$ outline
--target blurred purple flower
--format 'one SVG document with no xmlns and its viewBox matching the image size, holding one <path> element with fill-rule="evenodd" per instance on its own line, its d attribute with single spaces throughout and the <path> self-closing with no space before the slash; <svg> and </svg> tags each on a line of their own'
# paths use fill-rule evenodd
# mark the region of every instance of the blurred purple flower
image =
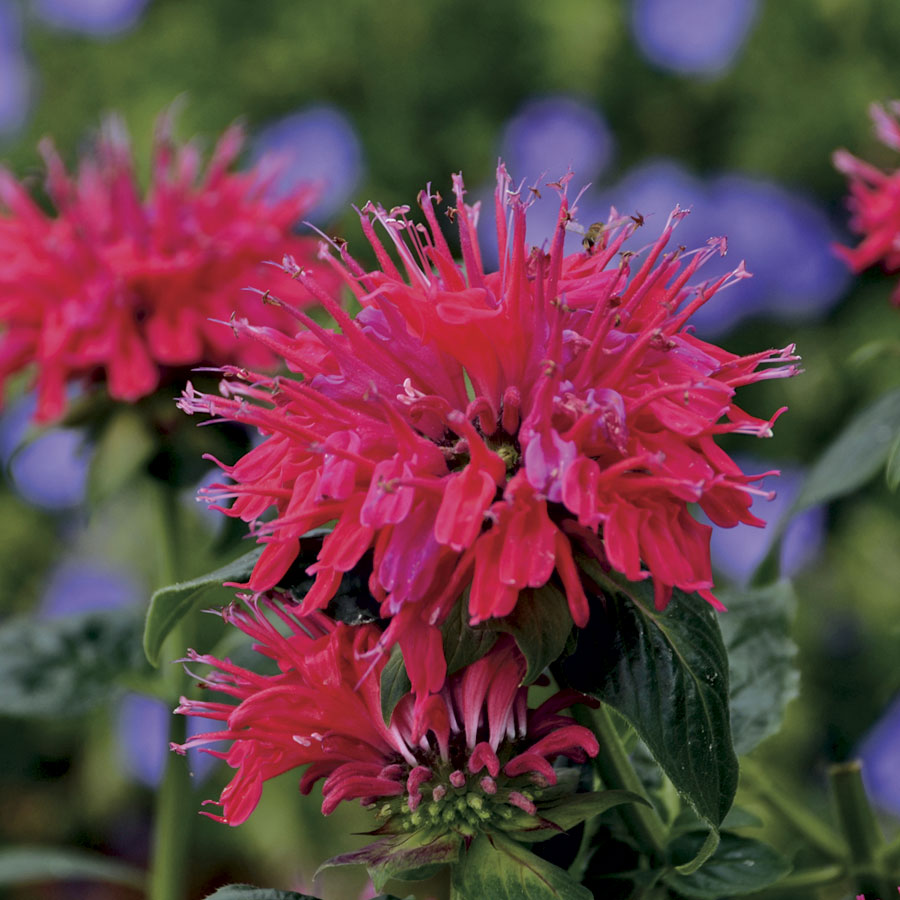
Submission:
<svg viewBox="0 0 900 900">
<path fill-rule="evenodd" d="M 523 105 L 505 127 L 501 143 L 501 155 L 514 179 L 524 179 L 529 185 L 543 175 L 543 180 L 553 180 L 563 175 L 570 167 L 580 182 L 590 182 L 606 169 L 613 155 L 613 137 L 603 117 L 594 107 L 571 96 L 556 95 L 532 99 Z"/>
<path fill-rule="evenodd" d="M 757 12 L 757 0 L 642 0 L 633 0 L 631 21 L 634 37 L 641 51 L 654 65 L 683 74 L 698 75 L 715 75 L 730 65 L 746 38 Z"/>
<path fill-rule="evenodd" d="M 862 774 L 867 793 L 877 806 L 900 817 L 900 768 L 897 764 L 897 749 L 900 742 L 900 696 L 897 696 L 880 719 L 864 738 L 857 753 L 863 764 Z"/>
<path fill-rule="evenodd" d="M 33 0 L 33 7 L 36 14 L 49 25 L 59 28 L 99 36 L 118 34 L 133 28 L 139 20 L 150 0 Z"/>
<path fill-rule="evenodd" d="M 29 443 L 24 443 L 36 404 L 34 395 L 28 395 L 6 410 L 0 420 L 0 458 L 7 467 L 15 488 L 30 503 L 52 510 L 70 508 L 82 503 L 85 496 L 91 449 L 86 441 L 84 432 L 79 429 L 55 427 L 47 429 Z"/>
<path fill-rule="evenodd" d="M 157 787 L 161 781 L 169 753 L 169 727 L 173 711 L 161 700 L 130 692 L 122 698 L 116 718 L 115 729 L 122 766 L 129 775 L 139 782 L 149 787 Z M 190 774 L 199 782 L 205 779 L 217 762 L 215 758 L 198 750 L 189 750 L 187 755 Z M 206 719 L 190 718 L 187 724 L 189 738 L 209 730 L 210 724 Z"/>
<path fill-rule="evenodd" d="M 602 206 L 615 205 L 622 214 L 641 213 L 647 217 L 666 216 L 675 204 L 691 209 L 691 215 L 680 224 L 675 236 L 680 244 L 700 247 L 708 238 L 725 235 L 728 239 L 728 257 L 711 260 L 704 269 L 704 277 L 714 278 L 732 269 L 736 259 L 744 259 L 753 277 L 738 282 L 697 311 L 691 319 L 701 336 L 716 337 L 750 315 L 767 314 L 796 321 L 809 320 L 823 313 L 835 304 L 848 285 L 848 274 L 829 249 L 839 236 L 823 211 L 806 198 L 773 183 L 730 173 L 703 183 L 672 160 L 653 160 L 632 170 L 617 184 L 602 193 Z M 632 240 L 633 250 L 642 237 L 639 231 Z M 579 222 L 587 220 L 579 213 Z"/>
<path fill-rule="evenodd" d="M 347 117 L 339 109 L 329 106 L 315 106 L 283 118 L 263 129 L 254 142 L 253 161 L 258 162 L 263 156 L 271 154 L 276 164 L 280 163 L 284 167 L 272 188 L 277 196 L 287 195 L 299 182 L 318 182 L 322 191 L 320 199 L 308 216 L 314 222 L 325 222 L 343 208 L 351 196 L 362 175 L 362 147 L 354 129 Z"/>
<path fill-rule="evenodd" d="M 753 513 L 767 521 L 766 528 L 761 528 L 740 524 L 733 528 L 714 528 L 711 540 L 711 556 L 714 570 L 740 586 L 746 585 L 769 551 L 776 532 L 782 524 L 802 484 L 804 476 L 800 470 L 781 467 L 781 476 L 767 478 L 755 485 L 763 490 L 776 491 L 774 498 L 768 501 L 763 497 L 755 496 L 752 505 Z M 794 517 L 787 526 L 781 544 L 779 559 L 780 575 L 791 577 L 815 560 L 822 550 L 825 537 L 825 507 L 814 507 Z M 768 468 L 765 463 L 743 458 L 735 460 L 744 472 L 761 472 Z"/>
<path fill-rule="evenodd" d="M 11 134 L 19 130 L 25 123 L 30 105 L 32 90 L 32 81 L 30 71 L 21 42 L 21 24 L 17 8 L 8 0 L 0 0 L 0 136 Z"/>
<path fill-rule="evenodd" d="M 109 567 L 106 563 L 96 560 L 70 559 L 59 564 L 52 574 L 43 594 L 40 606 L 40 614 L 46 618 L 55 618 L 74 614 L 110 610 L 136 605 L 145 596 L 140 584 L 126 572 Z"/>
</svg>

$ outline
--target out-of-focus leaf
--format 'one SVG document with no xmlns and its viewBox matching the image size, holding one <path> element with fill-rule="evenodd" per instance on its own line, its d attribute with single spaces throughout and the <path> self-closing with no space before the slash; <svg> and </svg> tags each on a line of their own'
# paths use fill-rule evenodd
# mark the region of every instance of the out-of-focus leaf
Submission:
<svg viewBox="0 0 900 900">
<path fill-rule="evenodd" d="M 900 431 L 890 450 L 886 467 L 886 481 L 888 486 L 891 491 L 896 491 L 900 483 Z"/>
<path fill-rule="evenodd" d="M 900 429 L 900 389 L 888 393 L 852 419 L 838 437 L 825 451 L 812 468 L 790 511 L 791 516 L 805 509 L 834 500 L 855 490 L 875 475 L 884 463 Z"/>
<path fill-rule="evenodd" d="M 718 597 L 729 610 L 720 616 L 719 623 L 728 653 L 732 735 L 736 752 L 740 755 L 747 753 L 779 729 L 787 704 L 799 693 L 799 674 L 793 663 L 798 649 L 789 635 L 796 602 L 790 581 L 781 581 L 763 588 L 733 589 L 719 592 Z"/>
<path fill-rule="evenodd" d="M 582 561 L 582 566 L 604 595 L 592 604 L 591 618 L 586 628 L 579 631 L 577 651 L 560 663 L 561 673 L 568 684 L 610 705 L 630 723 L 677 790 L 709 825 L 716 828 L 729 810 L 737 787 L 738 765 L 733 748 L 730 725 L 728 660 L 719 628 L 718 615 L 704 599 L 675 590 L 667 609 L 661 612 L 654 608 L 653 587 L 649 582 L 631 584 L 615 580 L 590 561 Z"/>
<path fill-rule="evenodd" d="M 217 889 L 214 893 L 207 896 L 206 900 L 318 900 L 311 895 L 303 894 L 297 892 L 257 887 L 245 884 L 232 884 Z"/>
<path fill-rule="evenodd" d="M 451 900 L 473 900 L 478 897 L 493 900 L 591 900 L 592 893 L 574 880 L 567 872 L 540 858 L 518 844 L 498 833 L 478 835 L 452 870 Z"/>
<path fill-rule="evenodd" d="M 165 639 L 181 619 L 214 591 L 221 591 L 224 582 L 242 582 L 247 580 L 264 548 L 256 548 L 248 553 L 214 571 L 185 582 L 181 582 L 158 589 L 152 596 L 147 615 L 143 638 L 144 651 L 151 664 L 158 665 L 160 652 Z"/>
<path fill-rule="evenodd" d="M 74 849 L 28 845 L 0 849 L 0 885 L 5 887 L 53 881 L 98 881 L 131 887 L 141 891 L 144 883 L 144 873 L 138 869 L 97 853 Z"/>
<path fill-rule="evenodd" d="M 80 714 L 106 700 L 117 687 L 121 676 L 138 672 L 147 666 L 140 649 L 141 622 L 139 613 L 129 608 L 109 611 L 85 613 L 58 619 L 15 619 L 0 626 L 0 714 L 27 716 L 63 716 Z"/>
<path fill-rule="evenodd" d="M 699 900 L 719 900 L 724 897 L 732 897 L 756 892 L 776 882 L 791 871 L 791 865 L 772 848 L 759 841 L 725 832 L 721 836 L 721 841 L 716 850 L 704 865 L 689 875 L 682 875 L 675 872 L 665 874 L 663 881 L 678 894 Z M 695 856 L 706 838 L 702 832 L 694 832 L 678 839 L 672 848 L 676 859 Z"/>
<path fill-rule="evenodd" d="M 122 406 L 108 422 L 100 434 L 94 450 L 88 475 L 87 492 L 88 499 L 95 504 L 121 491 L 137 474 L 149 460 L 156 450 L 156 442 L 141 417 L 131 408 Z"/>
</svg>

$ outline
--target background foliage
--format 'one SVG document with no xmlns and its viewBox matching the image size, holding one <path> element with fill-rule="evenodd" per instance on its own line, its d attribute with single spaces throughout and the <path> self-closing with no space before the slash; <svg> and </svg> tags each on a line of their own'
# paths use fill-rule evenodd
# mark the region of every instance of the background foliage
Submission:
<svg viewBox="0 0 900 900">
<path fill-rule="evenodd" d="M 21 18 L 23 50 L 32 73 L 33 102 L 23 127 L 0 136 L 0 157 L 19 175 L 39 172 L 35 145 L 49 133 L 70 161 L 104 111 L 119 109 L 131 129 L 139 158 L 146 163 L 154 117 L 177 96 L 187 94 L 178 125 L 183 135 L 201 134 L 208 142 L 236 117 L 245 121 L 252 136 L 281 117 L 323 102 L 343 110 L 359 136 L 364 167 L 352 201 L 410 202 L 428 180 L 447 194 L 450 172 L 462 169 L 473 188 L 490 179 L 509 118 L 536 95 L 570 94 L 602 113 L 615 140 L 615 155 L 599 182 L 611 186 L 644 161 L 665 156 L 706 180 L 728 172 L 770 179 L 813 200 L 842 228 L 844 184 L 829 162 L 838 145 L 883 165 L 898 165 L 873 137 L 865 110 L 870 102 L 900 96 L 900 6 L 893 0 L 761 0 L 746 41 L 728 70 L 695 78 L 656 67 L 642 55 L 632 35 L 629 0 L 511 0 L 301 4 L 283 0 L 194 3 L 151 0 L 132 30 L 97 37 L 50 26 L 36 14 L 38 4 L 1 0 Z M 824 767 L 852 756 L 880 720 L 876 749 L 900 740 L 900 718 L 888 710 L 900 687 L 897 628 L 900 528 L 897 500 L 878 475 L 852 496 L 831 503 L 817 562 L 797 576 L 794 636 L 800 648 L 801 687 L 781 731 L 754 751 L 753 757 L 775 780 L 792 785 L 815 807 L 825 811 Z M 95 849 L 140 866 L 146 859 L 153 780 L 134 760 L 160 741 L 145 710 L 131 714 L 120 696 L 85 711 L 92 684 L 72 685 L 81 701 L 31 718 L 11 704 L 0 721 L 0 843 L 49 843 Z M 789 383 L 765 383 L 747 391 L 752 413 L 789 404 L 773 440 L 749 449 L 769 467 L 809 465 L 859 410 L 900 382 L 896 338 L 900 321 L 888 302 L 892 282 L 874 272 L 852 282 L 832 310 L 804 323 L 757 317 L 744 320 L 722 343 L 738 352 L 797 341 L 807 373 Z M 9 452 L 0 496 L 0 621 L 43 609 L 66 561 L 90 559 L 125 580 L 138 611 L 160 581 L 154 538 L 158 525 L 156 507 L 143 486 L 119 488 L 89 517 L 76 509 L 47 509 L 23 497 L 11 476 Z M 291 776 L 267 789 L 263 810 L 238 831 L 200 819 L 193 875 L 195 897 L 229 880 L 308 889 L 317 864 L 347 847 L 346 832 L 366 828 L 365 819 L 344 808 L 323 823 L 316 799 L 299 799 Z M 0 896 L 23 900 L 51 897 L 113 898 L 135 896 L 127 887 L 0 887 Z M 213 568 L 217 558 L 210 523 L 190 509 L 185 540 L 194 574 Z M 322 881 L 333 897 L 347 897 L 362 884 L 344 873 L 328 872 Z M 783 253 L 783 275 L 817 262 L 799 245 Z M 330 226 L 358 243 L 352 211 Z M 216 796 L 224 773 L 211 774 L 202 795 Z M 881 781 L 871 789 L 889 809 L 891 785 Z M 767 838 L 785 849 L 776 822 Z M 138 686 L 143 676 L 137 660 L 129 677 Z M 125 613 L 116 636 L 131 627 Z M 767 261 L 748 258 L 750 271 Z"/>
</svg>

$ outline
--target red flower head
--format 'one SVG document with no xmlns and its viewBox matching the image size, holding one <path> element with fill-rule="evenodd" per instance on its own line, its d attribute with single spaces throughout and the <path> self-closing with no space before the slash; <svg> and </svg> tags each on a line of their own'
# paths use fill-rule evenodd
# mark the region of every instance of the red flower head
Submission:
<svg viewBox="0 0 900 900">
<path fill-rule="evenodd" d="M 795 373 L 793 347 L 740 357 L 694 337 L 687 328 L 691 314 L 727 284 L 746 276 L 743 265 L 715 281 L 695 283 L 696 271 L 711 255 L 725 251 L 725 239 L 715 239 L 703 250 L 663 252 L 685 211 L 675 208 L 660 238 L 638 254 L 619 251 L 641 221 L 612 213 L 608 224 L 591 228 L 583 251 L 565 257 L 562 246 L 572 218 L 563 182 L 558 222 L 548 250 L 525 246 L 526 204 L 500 166 L 496 196 L 496 221 L 501 256 L 499 272 L 484 273 L 475 232 L 477 209 L 465 205 L 462 177 L 454 177 L 462 265 L 456 263 L 440 230 L 429 193 L 419 197 L 428 226 L 411 224 L 406 206 L 388 212 L 370 204 L 361 213 L 362 226 L 381 267 L 368 273 L 340 246 L 340 261 L 328 257 L 355 293 L 363 310 L 352 320 L 305 270 L 288 258 L 284 267 L 322 300 L 341 328 L 330 332 L 295 310 L 308 330 L 293 338 L 240 321 L 234 327 L 278 352 L 305 380 L 272 379 L 229 368 L 219 397 L 186 390 L 181 408 L 256 425 L 267 439 L 225 472 L 236 484 L 216 486 L 207 496 L 234 499 L 225 512 L 249 522 L 265 548 L 248 583 L 253 591 L 276 585 L 297 556 L 301 534 L 336 519 L 310 572 L 317 577 L 304 609 L 322 608 L 368 549 L 375 548 L 370 588 L 391 622 L 383 643 L 399 640 L 417 692 L 438 691 L 445 677 L 437 626 L 467 587 L 471 623 L 511 614 L 521 592 L 559 578 L 575 624 L 584 625 L 589 612 L 574 553 L 596 557 L 634 581 L 653 575 L 658 607 L 666 606 L 673 586 L 701 593 L 713 604 L 708 527 L 694 519 L 688 505 L 696 502 L 717 525 L 764 524 L 749 512 L 752 481 L 714 442 L 718 434 L 732 432 L 769 437 L 772 422 L 751 417 L 735 405 L 734 393 L 743 384 Z M 400 261 L 401 271 L 376 235 L 370 215 L 384 228 Z"/>
<path fill-rule="evenodd" d="M 213 657 L 190 653 L 188 658 L 214 667 L 201 683 L 236 699 L 239 704 L 183 699 L 176 712 L 223 721 L 223 729 L 199 735 L 173 748 L 178 751 L 219 741 L 232 741 L 229 751 L 205 751 L 226 760 L 237 772 L 218 800 L 224 814 L 210 816 L 234 826 L 246 820 L 258 803 L 264 781 L 291 769 L 307 767 L 299 786 L 305 794 L 323 777 L 323 813 L 330 814 L 341 801 L 358 798 L 366 805 L 379 804 L 378 817 L 391 821 L 391 829 L 410 831 L 437 824 L 470 835 L 477 829 L 522 827 L 516 808 L 534 817 L 544 791 L 558 782 L 551 761 L 561 755 L 580 762 L 597 753 L 598 745 L 591 732 L 558 712 L 583 697 L 575 691 L 559 692 L 536 709 L 527 709 L 528 687 L 520 687 L 527 666 L 511 639 L 503 636 L 484 657 L 452 675 L 438 693 L 416 707 L 412 693 L 403 696 L 386 726 L 383 719 L 379 676 L 388 658 L 376 652 L 374 670 L 367 659 L 381 640 L 378 626 L 335 624 L 321 612 L 299 615 L 299 607 L 283 597 L 244 598 L 248 606 L 231 605 L 222 617 L 255 639 L 255 649 L 277 662 L 279 673 L 266 677 Z M 280 631 L 266 615 L 278 619 Z"/>
<path fill-rule="evenodd" d="M 229 330 L 209 320 L 251 313 L 261 324 L 287 326 L 289 321 L 282 309 L 260 309 L 259 299 L 242 291 L 250 283 L 260 283 L 262 261 L 291 253 L 308 260 L 316 249 L 312 239 L 292 236 L 291 228 L 315 200 L 315 191 L 306 188 L 283 200 L 268 200 L 267 188 L 277 172 L 262 169 L 232 175 L 227 170 L 240 151 L 243 135 L 235 126 L 223 134 L 203 175 L 197 146 L 176 146 L 171 135 L 171 114 L 161 116 L 155 135 L 152 180 L 145 200 L 140 194 L 128 139 L 121 122 L 113 117 L 105 121 L 92 155 L 82 159 L 76 178 L 70 177 L 49 140 L 40 145 L 48 170 L 46 188 L 57 214 L 48 216 L 6 169 L 0 169 L 0 385 L 11 375 L 35 365 L 38 397 L 37 419 L 56 420 L 65 411 L 67 383 L 103 376 L 111 398 L 132 402 L 154 391 L 164 369 L 232 359 L 246 365 L 271 367 L 276 359 L 262 344 L 238 342 Z M 291 290 L 295 302 L 306 305 L 312 298 L 298 283 Z"/>
<path fill-rule="evenodd" d="M 856 273 L 860 272 L 879 262 L 889 275 L 900 271 L 900 169 L 887 173 L 855 157 L 845 150 L 838 150 L 833 156 L 835 167 L 849 178 L 851 195 L 846 202 L 851 213 L 850 227 L 863 238 L 856 248 L 836 247 L 836 251 Z M 878 137 L 888 147 L 900 152 L 900 101 L 893 101 L 887 110 L 878 104 L 872 104 L 870 111 Z M 900 285 L 891 297 L 894 305 L 900 305 Z"/>
</svg>

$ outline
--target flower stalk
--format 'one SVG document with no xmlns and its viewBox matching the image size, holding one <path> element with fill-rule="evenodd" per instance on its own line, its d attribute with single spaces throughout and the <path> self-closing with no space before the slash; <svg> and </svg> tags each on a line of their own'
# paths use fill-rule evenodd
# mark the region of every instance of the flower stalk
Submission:
<svg viewBox="0 0 900 900">
<path fill-rule="evenodd" d="M 619 812 L 629 830 L 643 852 L 655 862 L 662 862 L 666 857 L 667 829 L 647 797 L 644 785 L 631 762 L 616 728 L 606 708 L 602 706 L 595 710 L 582 706 L 576 706 L 573 711 L 576 721 L 592 730 L 598 739 L 599 751 L 593 762 L 594 768 L 606 788 L 628 790 L 646 799 L 650 805 L 628 804 L 619 808 Z"/>
</svg>

